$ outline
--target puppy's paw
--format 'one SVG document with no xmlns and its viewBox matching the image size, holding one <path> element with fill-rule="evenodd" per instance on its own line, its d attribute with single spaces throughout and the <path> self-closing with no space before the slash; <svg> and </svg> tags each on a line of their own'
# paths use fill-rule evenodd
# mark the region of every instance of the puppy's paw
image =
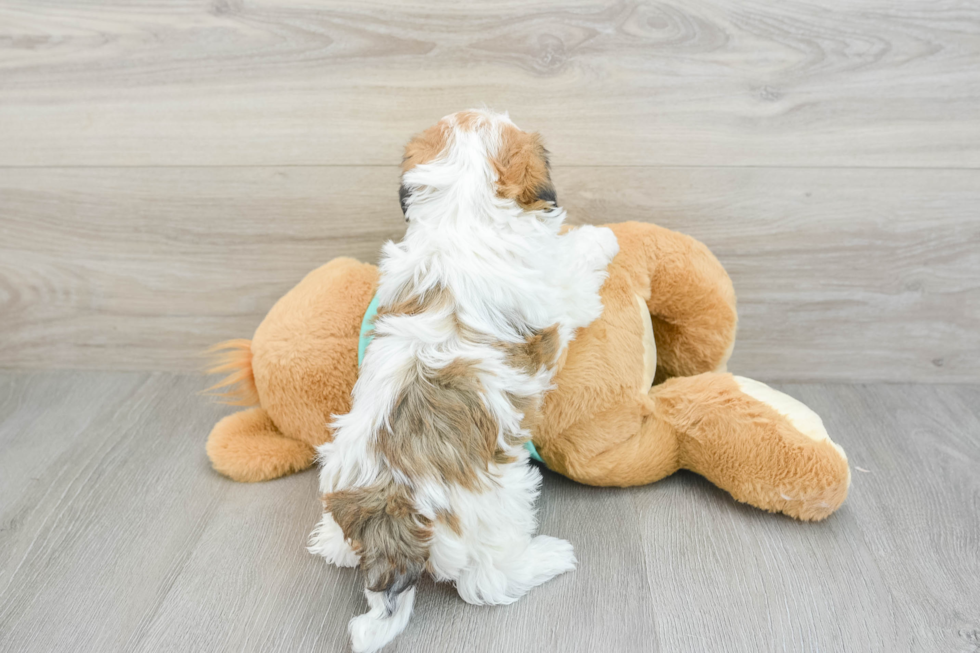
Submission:
<svg viewBox="0 0 980 653">
<path fill-rule="evenodd" d="M 576 237 L 576 244 L 577 256 L 590 267 L 599 270 L 604 270 L 619 251 L 618 241 L 614 233 L 609 228 L 586 225 L 570 233 Z"/>
<path fill-rule="evenodd" d="M 603 258 L 607 265 L 619 252 L 619 247 L 618 240 L 611 229 L 604 227 L 597 227 L 597 241 L 602 253 Z"/>
<path fill-rule="evenodd" d="M 566 540 L 543 535 L 538 535 L 532 539 L 525 555 L 535 561 L 536 575 L 545 576 L 541 582 L 562 573 L 573 570 L 576 566 L 577 562 L 572 544 Z"/>
<path fill-rule="evenodd" d="M 325 512 L 321 520 L 311 535 L 308 551 L 313 554 L 322 556 L 330 563 L 342 567 L 356 567 L 359 563 L 359 558 L 347 542 L 341 529 L 329 512 Z"/>
</svg>

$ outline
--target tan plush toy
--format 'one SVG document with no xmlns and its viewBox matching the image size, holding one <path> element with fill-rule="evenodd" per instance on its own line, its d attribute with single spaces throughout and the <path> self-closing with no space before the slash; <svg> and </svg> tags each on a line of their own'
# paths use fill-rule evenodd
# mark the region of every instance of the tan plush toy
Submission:
<svg viewBox="0 0 980 653">
<path fill-rule="evenodd" d="M 600 293 L 605 310 L 600 318 L 580 331 L 557 366 L 553 389 L 545 398 L 540 418 L 532 427 L 534 448 L 547 467 L 577 481 L 595 486 L 630 486 L 651 483 L 684 468 L 700 474 L 744 503 L 804 520 L 820 520 L 831 514 L 845 500 L 851 476 L 844 451 L 830 440 L 819 417 L 802 403 L 761 383 L 724 372 L 734 341 L 737 321 L 733 286 L 721 265 L 704 245 L 689 237 L 650 224 L 626 223 L 610 225 L 621 249 L 608 268 L 609 276 Z M 206 449 L 216 471 L 244 482 L 268 480 L 312 467 L 317 446 L 331 439 L 330 415 L 347 413 L 358 372 L 358 348 L 365 314 L 373 298 L 378 277 L 376 266 L 340 257 L 312 272 L 275 304 L 252 337 L 216 346 L 223 359 L 211 372 L 231 372 L 216 388 L 231 388 L 221 396 L 230 403 L 252 407 L 219 420 L 209 436 Z"/>
</svg>

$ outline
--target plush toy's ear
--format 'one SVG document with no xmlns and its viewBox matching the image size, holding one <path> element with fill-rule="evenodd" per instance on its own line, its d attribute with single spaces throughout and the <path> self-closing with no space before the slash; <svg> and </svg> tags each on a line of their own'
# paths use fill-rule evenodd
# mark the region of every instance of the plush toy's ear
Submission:
<svg viewBox="0 0 980 653">
<path fill-rule="evenodd" d="M 550 166 L 547 153 L 538 134 L 524 132 L 508 124 L 502 129 L 500 149 L 492 161 L 495 170 L 498 176 L 497 191 L 499 196 L 515 200 L 519 205 L 528 210 L 541 210 L 556 205 L 556 194 L 550 178 Z"/>
</svg>

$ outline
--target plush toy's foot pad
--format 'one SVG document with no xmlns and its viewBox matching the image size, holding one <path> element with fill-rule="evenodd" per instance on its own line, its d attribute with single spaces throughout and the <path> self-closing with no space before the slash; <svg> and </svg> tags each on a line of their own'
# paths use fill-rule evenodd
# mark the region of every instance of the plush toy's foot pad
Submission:
<svg viewBox="0 0 980 653">
<path fill-rule="evenodd" d="M 763 383 L 742 376 L 733 376 L 742 393 L 768 405 L 788 419 L 797 430 L 808 437 L 816 441 L 828 441 L 846 461 L 847 457 L 843 449 L 838 445 L 830 440 L 821 418 L 811 409 L 797 399 L 776 390 Z"/>
<path fill-rule="evenodd" d="M 308 444 L 283 436 L 262 408 L 252 408 L 225 417 L 216 424 L 209 436 L 206 449 L 214 469 L 220 473 L 240 482 L 255 482 L 273 479 L 309 468 L 315 460 L 315 449 Z"/>
<path fill-rule="evenodd" d="M 819 520 L 829 516 L 845 500 L 850 483 L 850 472 L 844 450 L 830 439 L 821 419 L 815 412 L 801 402 L 760 382 L 735 375 L 734 380 L 742 393 L 769 407 L 789 424 L 773 424 L 782 435 L 790 451 L 797 451 L 797 456 L 783 458 L 788 465 L 783 471 L 788 482 L 778 489 L 778 497 L 771 497 L 771 508 L 801 519 Z M 798 433 L 815 443 L 812 449 L 799 441 Z"/>
</svg>

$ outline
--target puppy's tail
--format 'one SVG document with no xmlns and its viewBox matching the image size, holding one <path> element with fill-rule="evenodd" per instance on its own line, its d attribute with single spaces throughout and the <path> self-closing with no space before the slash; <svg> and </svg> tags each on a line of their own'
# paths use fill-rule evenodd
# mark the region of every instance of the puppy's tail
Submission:
<svg viewBox="0 0 980 653">
<path fill-rule="evenodd" d="M 389 479 L 369 486 L 354 488 L 326 495 L 324 499 L 325 506 L 359 554 L 366 584 L 365 594 L 370 608 L 368 612 L 352 619 L 348 625 L 354 653 L 375 653 L 404 630 L 410 618 L 418 582 L 427 562 L 431 527 L 429 520 L 418 514 L 408 488 Z"/>
<path fill-rule="evenodd" d="M 352 619 L 349 624 L 349 629 L 353 653 L 374 653 L 390 642 L 405 629 L 410 618 L 416 591 L 414 584 L 399 593 L 383 592 L 374 592 L 369 589 L 365 591 L 370 608 L 368 612 Z"/>
<path fill-rule="evenodd" d="M 228 373 L 225 377 L 205 391 L 222 403 L 240 406 L 250 406 L 259 404 L 259 398 L 255 383 L 252 362 L 251 340 L 246 339 L 236 339 L 222 342 L 210 347 L 206 353 L 212 361 L 205 373 L 210 374 Z"/>
</svg>

